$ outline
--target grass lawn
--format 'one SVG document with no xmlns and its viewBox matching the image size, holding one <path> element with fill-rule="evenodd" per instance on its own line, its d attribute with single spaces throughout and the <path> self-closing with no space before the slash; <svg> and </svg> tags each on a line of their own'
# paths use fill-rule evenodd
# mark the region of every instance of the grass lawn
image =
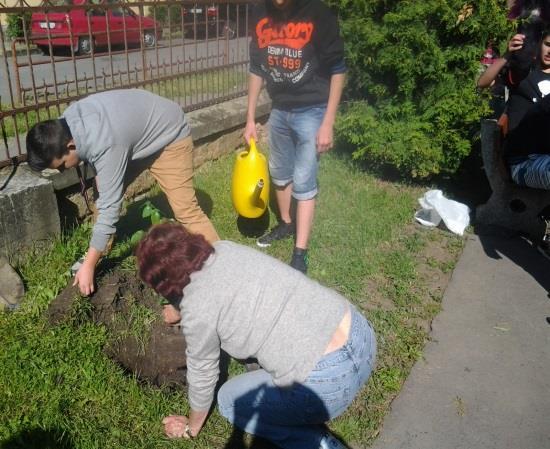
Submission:
<svg viewBox="0 0 550 449">
<path fill-rule="evenodd" d="M 26 301 L 17 313 L 0 313 L 0 447 L 5 448 L 181 448 L 185 447 L 208 448 L 243 447 L 242 441 L 226 447 L 233 429 L 215 411 L 196 441 L 169 441 L 163 437 L 161 419 L 167 414 L 188 412 L 188 406 L 184 392 L 143 385 L 108 359 L 101 351 L 108 337 L 105 329 L 84 319 L 70 325 L 48 327 L 41 315 L 49 303 L 69 281 L 68 268 L 86 247 L 91 226 L 86 224 L 48 247 L 32 254 L 18 266 L 27 286 Z M 319 202 L 310 248 L 310 277 L 339 291 L 363 309 L 377 332 L 379 355 L 375 373 L 349 410 L 329 426 L 351 447 L 365 447 L 378 435 L 383 417 L 414 363 L 421 355 L 431 320 L 439 310 L 443 290 L 463 244 L 462 239 L 440 230 L 426 230 L 413 224 L 413 213 L 424 188 L 385 181 L 359 170 L 339 155 L 330 154 L 321 161 Z M 196 176 L 198 196 L 222 237 L 255 247 L 254 233 L 248 222 L 237 219 L 231 205 L 229 194 L 233 155 L 202 165 Z M 291 252 L 291 242 L 284 242 L 267 249 L 274 256 L 288 262 Z M 125 217 L 121 224 L 127 237 L 141 225 Z M 128 254 L 128 243 L 119 240 L 112 257 Z M 161 195 L 152 191 L 152 202 L 164 208 Z M 133 270 L 133 258 L 128 256 L 122 263 L 124 269 Z M 276 223 L 272 214 L 260 224 L 265 228 Z"/>
</svg>

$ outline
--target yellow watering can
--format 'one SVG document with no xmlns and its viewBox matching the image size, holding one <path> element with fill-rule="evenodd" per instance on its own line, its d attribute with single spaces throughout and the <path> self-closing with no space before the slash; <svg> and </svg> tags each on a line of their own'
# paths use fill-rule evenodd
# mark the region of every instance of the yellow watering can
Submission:
<svg viewBox="0 0 550 449">
<path fill-rule="evenodd" d="M 267 161 L 264 155 L 257 150 L 254 139 L 250 139 L 248 151 L 242 151 L 237 155 L 233 171 L 231 195 L 234 208 L 241 216 L 248 218 L 256 218 L 261 216 L 266 209 L 269 199 L 269 178 Z"/>
</svg>

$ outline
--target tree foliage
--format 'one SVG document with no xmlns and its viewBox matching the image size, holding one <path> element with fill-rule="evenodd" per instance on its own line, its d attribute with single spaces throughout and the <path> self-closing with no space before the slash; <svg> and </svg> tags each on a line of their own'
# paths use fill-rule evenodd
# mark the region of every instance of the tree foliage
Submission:
<svg viewBox="0 0 550 449">
<path fill-rule="evenodd" d="M 22 38 L 24 35 L 24 29 L 26 29 L 29 34 L 29 27 L 31 16 L 31 12 L 24 12 L 26 13 L 11 14 L 7 14 L 6 23 L 6 33 L 9 38 L 13 39 L 18 38 Z"/>
<path fill-rule="evenodd" d="M 355 158 L 378 164 L 391 164 L 408 176 L 424 178 L 434 174 L 454 172 L 471 150 L 472 137 L 479 124 L 479 119 L 488 112 L 487 98 L 476 93 L 475 83 L 480 67 L 479 60 L 490 38 L 504 46 L 514 26 L 506 18 L 505 0 L 426 0 L 328 0 L 329 4 L 337 9 L 346 46 L 346 54 L 349 71 L 347 93 L 349 102 L 337 126 L 339 137 L 346 143 L 353 145 Z"/>
<path fill-rule="evenodd" d="M 148 16 L 153 18 L 159 22 L 161 26 L 166 27 L 170 26 L 171 30 L 181 29 L 182 11 L 180 5 L 175 4 L 165 5 L 160 4 L 149 10 Z"/>
</svg>

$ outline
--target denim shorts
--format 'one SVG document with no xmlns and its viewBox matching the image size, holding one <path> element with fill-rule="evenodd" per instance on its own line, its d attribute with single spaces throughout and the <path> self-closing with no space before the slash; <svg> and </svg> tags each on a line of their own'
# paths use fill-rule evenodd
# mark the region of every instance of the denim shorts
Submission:
<svg viewBox="0 0 550 449">
<path fill-rule="evenodd" d="M 292 196 L 298 200 L 308 200 L 313 198 L 318 194 L 317 177 L 319 156 L 317 150 L 316 137 L 326 111 L 326 105 L 288 110 L 272 109 L 269 120 L 269 144 L 270 148 L 269 167 L 272 183 L 277 186 L 282 187 L 292 183 Z"/>
</svg>

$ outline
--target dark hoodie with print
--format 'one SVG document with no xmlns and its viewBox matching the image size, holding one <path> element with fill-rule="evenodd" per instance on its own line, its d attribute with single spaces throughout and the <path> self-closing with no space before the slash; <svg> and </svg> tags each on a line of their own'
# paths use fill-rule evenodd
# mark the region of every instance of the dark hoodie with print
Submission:
<svg viewBox="0 0 550 449">
<path fill-rule="evenodd" d="M 263 5 L 258 5 L 255 10 L 250 48 L 250 72 L 265 79 L 268 92 L 272 100 L 274 108 L 285 110 L 316 105 L 326 104 L 329 96 L 330 79 L 333 74 L 346 72 L 343 42 L 340 35 L 337 19 L 330 9 L 319 0 L 290 0 L 291 4 L 282 12 L 273 7 L 272 0 L 266 0 Z"/>
</svg>

